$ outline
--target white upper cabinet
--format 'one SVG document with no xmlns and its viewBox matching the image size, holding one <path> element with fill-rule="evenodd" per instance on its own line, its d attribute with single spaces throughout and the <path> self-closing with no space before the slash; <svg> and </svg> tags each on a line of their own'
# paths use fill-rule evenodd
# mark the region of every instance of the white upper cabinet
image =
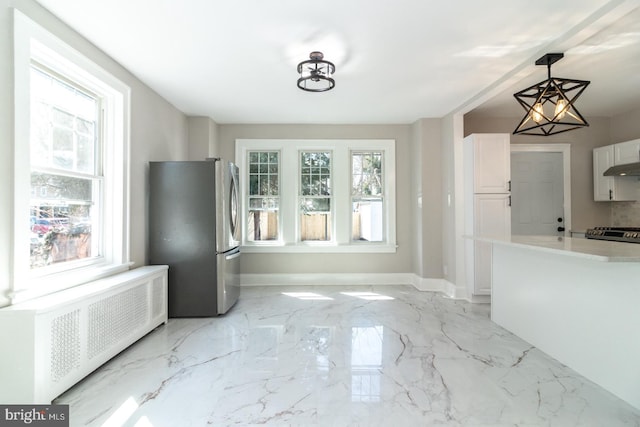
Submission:
<svg viewBox="0 0 640 427">
<path fill-rule="evenodd" d="M 473 149 L 472 157 L 473 177 L 474 193 L 504 193 L 510 191 L 509 187 L 510 173 L 510 139 L 509 134 L 473 134 L 465 138 L 473 142 L 468 145 Z"/>
<path fill-rule="evenodd" d="M 614 149 L 614 165 L 633 163 L 640 161 L 640 138 L 635 140 L 619 143 L 613 145 Z"/>
<path fill-rule="evenodd" d="M 594 201 L 606 201 L 613 200 L 614 192 L 614 181 L 612 176 L 603 176 L 603 174 L 609 167 L 613 166 L 614 150 L 612 145 L 596 148 L 593 151 L 594 192 Z"/>
<path fill-rule="evenodd" d="M 640 189 L 640 182 L 638 182 L 637 177 L 623 177 L 603 176 L 603 173 L 610 167 L 615 165 L 632 163 L 640 161 L 640 139 L 601 147 L 593 149 L 594 198 L 595 201 L 631 201 L 638 200 Z"/>
</svg>

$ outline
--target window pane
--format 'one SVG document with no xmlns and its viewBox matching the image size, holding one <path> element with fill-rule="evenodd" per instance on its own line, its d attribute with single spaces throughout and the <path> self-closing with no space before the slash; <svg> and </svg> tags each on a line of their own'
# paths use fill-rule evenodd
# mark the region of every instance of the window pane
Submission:
<svg viewBox="0 0 640 427">
<path fill-rule="evenodd" d="M 322 212 L 330 212 L 330 198 L 302 198 L 300 207 L 302 214 L 308 214 Z"/>
<path fill-rule="evenodd" d="M 353 214 L 352 219 L 352 240 L 357 241 L 380 242 L 384 240 L 383 229 L 383 199 L 354 199 L 352 209 Z"/>
<path fill-rule="evenodd" d="M 278 236 L 278 220 L 279 198 L 250 198 L 249 203 L 247 237 L 247 241 L 254 241 L 277 240 Z"/>
<path fill-rule="evenodd" d="M 301 241 L 331 241 L 331 213 L 314 213 L 312 214 L 301 214 Z"/>
<path fill-rule="evenodd" d="M 31 135 L 30 148 L 32 165 L 93 174 L 97 172 L 95 155 L 97 148 L 96 130 L 98 121 L 99 99 L 68 83 L 33 66 L 31 72 Z"/>
<path fill-rule="evenodd" d="M 301 173 L 300 182 L 300 194 L 304 196 L 313 195 L 331 195 L 331 152 L 301 152 L 300 163 L 300 169 Z"/>
<path fill-rule="evenodd" d="M 359 152 L 352 154 L 352 195 L 372 196 L 381 195 L 383 191 L 382 168 L 382 152 L 369 152 L 365 153 Z"/>
<path fill-rule="evenodd" d="M 259 177 L 259 183 L 260 187 L 259 194 L 262 195 L 268 195 L 269 193 L 269 180 L 267 175 L 262 175 L 262 173 Z"/>
<path fill-rule="evenodd" d="M 35 172 L 31 172 L 31 241 L 30 248 L 32 269 L 39 268 L 52 264 L 97 256 L 92 246 L 92 229 L 96 221 L 92 216 L 92 208 L 94 204 L 95 191 L 99 186 L 96 180 Z"/>
<path fill-rule="evenodd" d="M 67 203 L 75 200 L 88 201 L 92 201 L 92 180 L 37 172 L 31 172 L 31 183 L 32 199 L 34 196 L 40 200 L 44 200 L 49 203 L 57 203 L 62 202 Z"/>
<path fill-rule="evenodd" d="M 77 162 L 76 166 L 78 170 L 84 172 L 88 173 L 92 173 L 94 169 L 94 155 L 95 143 L 94 139 L 84 135 L 78 135 L 77 155 Z"/>
<path fill-rule="evenodd" d="M 278 181 L 278 175 L 270 175 L 269 178 L 269 191 L 268 195 L 277 195 L 279 194 Z"/>
<path fill-rule="evenodd" d="M 301 239 L 303 241 L 327 241 L 331 240 L 331 198 L 302 198 L 300 207 Z"/>
<path fill-rule="evenodd" d="M 52 166 L 58 167 L 63 169 L 72 170 L 73 168 L 73 134 L 70 130 L 62 128 L 53 128 L 52 149 L 53 147 L 52 153 L 53 157 Z"/>
<path fill-rule="evenodd" d="M 251 174 L 249 178 L 249 195 L 257 195 L 259 194 L 258 187 L 259 189 L 258 183 L 259 175 L 255 175 Z"/>
</svg>

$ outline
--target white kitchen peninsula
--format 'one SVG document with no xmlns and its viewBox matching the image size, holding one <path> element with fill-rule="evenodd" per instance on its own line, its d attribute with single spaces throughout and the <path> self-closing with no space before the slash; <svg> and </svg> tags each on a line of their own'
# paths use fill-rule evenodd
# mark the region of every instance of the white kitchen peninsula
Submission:
<svg viewBox="0 0 640 427">
<path fill-rule="evenodd" d="M 492 269 L 491 314 L 492 320 L 637 408 L 640 407 L 640 244 L 547 236 L 512 236 L 504 238 L 476 237 L 474 239 L 492 243 Z"/>
</svg>

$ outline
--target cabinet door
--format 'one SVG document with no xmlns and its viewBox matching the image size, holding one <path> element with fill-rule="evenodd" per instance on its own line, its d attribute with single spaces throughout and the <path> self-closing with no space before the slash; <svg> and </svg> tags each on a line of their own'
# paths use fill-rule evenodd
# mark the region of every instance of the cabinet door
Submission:
<svg viewBox="0 0 640 427">
<path fill-rule="evenodd" d="M 610 201 L 613 197 L 613 185 L 614 187 L 613 177 L 607 176 L 603 176 L 603 173 L 614 164 L 614 150 L 612 145 L 610 145 L 593 149 L 593 162 L 594 184 L 594 201 Z"/>
<path fill-rule="evenodd" d="M 620 177 L 602 176 L 607 169 L 615 164 L 623 164 L 622 159 L 627 163 L 638 161 L 639 153 L 635 157 L 631 154 L 636 150 L 636 145 L 625 143 L 611 145 L 595 148 L 593 152 L 594 194 L 594 201 L 631 201 L 640 199 L 640 184 L 635 177 Z M 622 163 L 617 163 L 614 158 L 620 158 Z M 629 141 L 634 144 L 637 141 Z M 637 147 L 640 149 L 640 142 Z"/>
<path fill-rule="evenodd" d="M 511 225 L 511 219 L 510 198 L 509 194 L 479 194 L 474 197 L 474 212 L 475 216 L 474 235 L 485 236 L 506 237 L 510 235 Z M 475 241 L 474 253 L 474 294 L 479 295 L 489 295 L 491 292 L 492 273 L 492 260 L 491 253 L 492 245 L 488 243 Z"/>
<path fill-rule="evenodd" d="M 474 193 L 503 193 L 509 191 L 510 169 L 510 138 L 508 134 L 475 134 L 471 136 L 473 143 L 474 185 Z"/>
<path fill-rule="evenodd" d="M 614 144 L 614 165 L 633 163 L 640 161 L 640 138 L 635 140 L 629 141 L 621 143 Z"/>
</svg>

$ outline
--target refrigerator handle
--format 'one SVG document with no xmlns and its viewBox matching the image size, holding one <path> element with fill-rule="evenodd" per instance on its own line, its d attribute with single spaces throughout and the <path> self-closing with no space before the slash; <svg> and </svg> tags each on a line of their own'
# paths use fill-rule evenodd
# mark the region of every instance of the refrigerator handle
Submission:
<svg viewBox="0 0 640 427">
<path fill-rule="evenodd" d="M 237 251 L 233 251 L 229 253 L 229 254 L 225 256 L 225 260 L 231 260 L 236 258 L 240 256 L 241 253 L 239 249 Z"/>
</svg>

